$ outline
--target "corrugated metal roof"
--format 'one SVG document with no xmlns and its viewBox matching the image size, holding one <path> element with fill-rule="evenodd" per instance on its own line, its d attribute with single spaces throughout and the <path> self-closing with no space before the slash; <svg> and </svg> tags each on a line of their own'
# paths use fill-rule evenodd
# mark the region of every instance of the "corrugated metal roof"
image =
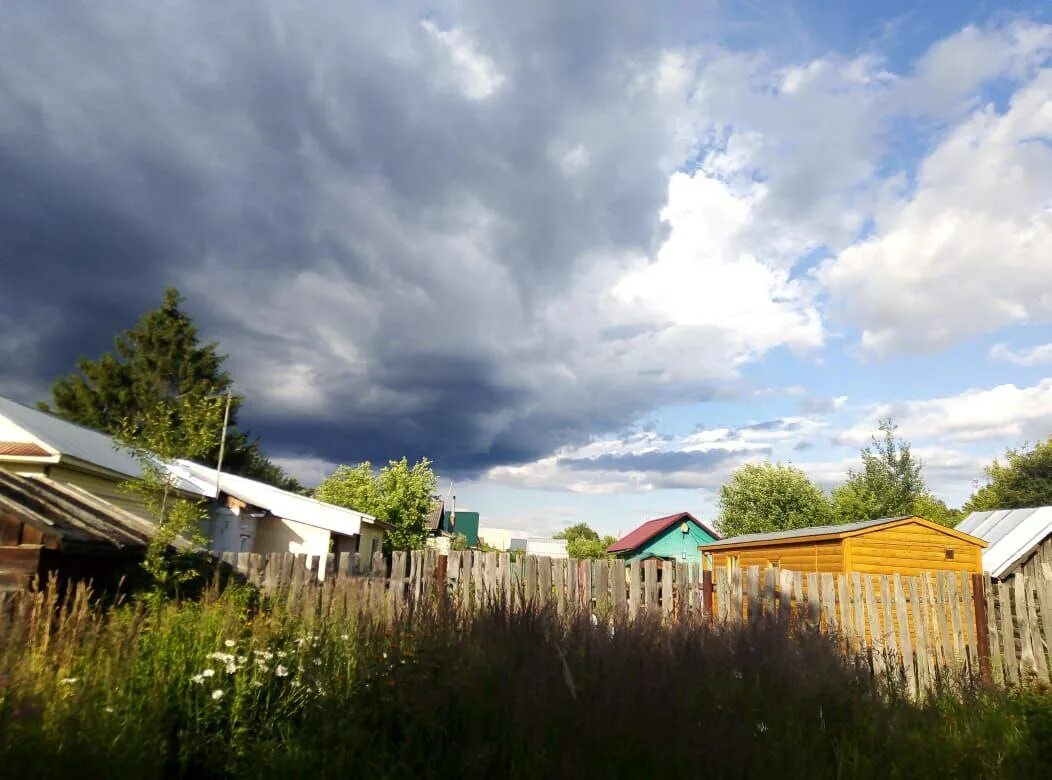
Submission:
<svg viewBox="0 0 1052 780">
<path fill-rule="evenodd" d="M 361 522 L 382 527 L 388 526 L 368 514 L 330 504 L 244 477 L 223 473 L 219 475 L 218 487 L 221 492 L 269 512 L 274 516 L 348 535 L 359 534 Z M 185 460 L 180 460 L 171 465 L 170 470 L 183 479 L 194 484 L 197 491 L 210 497 L 215 495 L 217 473 L 215 469 Z"/>
<path fill-rule="evenodd" d="M 714 530 L 688 512 L 681 512 L 675 514 L 647 521 L 612 545 L 607 548 L 607 552 L 615 553 L 635 549 L 642 545 L 658 534 L 663 532 L 669 527 L 685 519 L 692 521 L 698 525 L 709 534 L 718 539 L 720 535 Z"/>
<path fill-rule="evenodd" d="M 813 536 L 849 533 L 871 527 L 909 518 L 910 516 L 901 516 L 899 517 L 883 518 L 846 524 L 817 526 L 766 533 L 757 533 L 725 538 L 711 544 L 713 545 L 724 545 L 762 541 L 770 541 Z"/>
<path fill-rule="evenodd" d="M 13 514 L 21 521 L 48 535 L 59 539 L 62 546 L 99 547 L 114 549 L 145 547 L 155 529 L 152 523 L 72 485 L 59 484 L 42 477 L 24 477 L 0 470 L 0 508 Z"/>
<path fill-rule="evenodd" d="M 1001 577 L 1009 573 L 1028 556 L 1031 551 L 1052 533 L 1052 506 L 978 512 L 971 513 L 955 529 L 986 540 L 990 544 L 983 552 L 983 566 L 993 577 Z"/>
</svg>

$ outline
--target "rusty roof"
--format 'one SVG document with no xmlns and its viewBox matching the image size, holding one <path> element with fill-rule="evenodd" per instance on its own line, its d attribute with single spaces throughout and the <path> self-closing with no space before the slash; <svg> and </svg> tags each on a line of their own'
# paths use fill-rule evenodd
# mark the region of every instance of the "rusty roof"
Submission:
<svg viewBox="0 0 1052 780">
<path fill-rule="evenodd" d="M 33 442 L 6 441 L 0 441 L 0 456 L 33 457 L 47 457 L 53 454 Z"/>
<path fill-rule="evenodd" d="M 612 553 L 631 550 L 639 547 L 674 524 L 687 520 L 693 522 L 718 540 L 719 534 L 714 530 L 688 512 L 681 512 L 675 514 L 655 519 L 644 523 L 609 547 L 606 551 Z"/>
</svg>

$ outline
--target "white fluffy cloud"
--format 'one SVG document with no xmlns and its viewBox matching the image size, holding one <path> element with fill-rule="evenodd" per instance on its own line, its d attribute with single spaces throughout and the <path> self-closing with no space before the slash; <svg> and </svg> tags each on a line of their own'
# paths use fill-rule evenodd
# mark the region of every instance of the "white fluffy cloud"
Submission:
<svg viewBox="0 0 1052 780">
<path fill-rule="evenodd" d="M 1006 344 L 1001 343 L 993 346 L 988 354 L 991 359 L 1029 367 L 1048 364 L 1052 364 L 1052 344 L 1036 345 L 1028 348 L 1012 349 Z"/>
<path fill-rule="evenodd" d="M 878 216 L 874 235 L 847 248 L 822 266 L 818 276 L 827 288 L 841 320 L 861 328 L 861 348 L 874 354 L 935 349 L 1011 324 L 1052 321 L 1052 117 L 1052 70 L 1044 70 L 1012 97 L 1009 108 L 1001 114 L 991 105 L 983 106 L 954 128 L 921 164 L 914 191 L 888 205 Z"/>
</svg>

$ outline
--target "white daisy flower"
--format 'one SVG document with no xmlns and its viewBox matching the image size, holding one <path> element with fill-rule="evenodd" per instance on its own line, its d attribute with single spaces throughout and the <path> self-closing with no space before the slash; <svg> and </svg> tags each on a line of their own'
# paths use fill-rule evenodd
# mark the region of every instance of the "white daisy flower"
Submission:
<svg viewBox="0 0 1052 780">
<path fill-rule="evenodd" d="M 211 695 L 212 699 L 217 701 L 221 699 L 225 695 L 223 690 L 219 689 L 215 689 Z"/>
<path fill-rule="evenodd" d="M 232 648 L 236 646 L 236 644 L 237 644 L 235 640 L 228 639 L 224 641 L 224 645 L 228 648 Z"/>
<path fill-rule="evenodd" d="M 282 677 L 286 677 L 288 674 L 288 669 L 283 665 L 278 665 L 275 670 L 276 676 Z"/>
<path fill-rule="evenodd" d="M 201 675 L 206 678 L 211 677 L 215 675 L 215 670 L 210 668 L 202 670 Z"/>
</svg>

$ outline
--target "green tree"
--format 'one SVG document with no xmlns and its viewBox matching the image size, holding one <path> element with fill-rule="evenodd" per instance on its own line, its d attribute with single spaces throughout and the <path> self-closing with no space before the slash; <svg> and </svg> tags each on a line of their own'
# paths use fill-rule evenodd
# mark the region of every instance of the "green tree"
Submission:
<svg viewBox="0 0 1052 780">
<path fill-rule="evenodd" d="M 977 490 L 963 507 L 965 512 L 1001 509 L 1027 508 L 1052 504 L 1052 437 L 1043 442 L 1038 442 L 1031 450 L 1025 445 L 1018 450 L 1006 449 L 1004 462 L 995 459 L 985 470 L 988 483 Z"/>
<path fill-rule="evenodd" d="M 610 557 L 606 551 L 608 547 L 618 541 L 612 536 L 601 536 L 585 523 L 578 523 L 555 534 L 554 538 L 567 540 L 567 553 L 570 558 L 577 559 L 600 559 Z"/>
<path fill-rule="evenodd" d="M 51 404 L 40 402 L 40 408 L 75 423 L 116 435 L 137 437 L 139 432 L 147 433 L 151 418 L 161 403 L 174 398 L 189 398 L 189 408 L 195 408 L 204 398 L 230 392 L 232 379 L 223 367 L 226 357 L 218 352 L 216 343 L 200 344 L 193 320 L 180 308 L 184 300 L 175 288 L 168 287 L 161 306 L 145 313 L 133 327 L 115 337 L 114 352 L 105 353 L 97 360 L 79 359 L 76 372 L 54 381 Z M 237 415 L 243 399 L 231 394 L 230 415 L 224 453 L 223 470 L 269 482 L 288 489 L 300 490 L 301 486 L 263 455 L 257 441 L 251 441 L 248 434 L 237 429 Z M 210 466 L 217 465 L 222 424 L 221 417 L 215 440 L 209 449 L 192 457 Z M 177 430 L 182 424 L 179 405 L 168 405 L 169 424 Z M 176 458 L 192 456 L 177 453 Z"/>
<path fill-rule="evenodd" d="M 791 465 L 765 463 L 744 465 L 734 472 L 729 482 L 721 487 L 719 504 L 720 512 L 717 522 L 719 529 L 725 536 L 778 531 L 828 524 L 831 520 L 830 505 L 824 493 L 799 469 Z"/>
<path fill-rule="evenodd" d="M 912 455 L 910 443 L 895 436 L 897 426 L 889 419 L 881 419 L 879 423 L 880 437 L 873 436 L 871 443 L 861 451 L 862 468 L 851 470 L 845 483 L 832 491 L 833 514 L 839 522 L 846 523 L 896 516 L 917 515 L 942 524 L 952 526 L 959 520 L 959 512 L 950 509 L 928 490 L 922 473 L 923 463 Z"/>
<path fill-rule="evenodd" d="M 424 546 L 428 531 L 426 522 L 437 480 L 429 462 L 425 457 L 411 467 L 405 457 L 398 461 L 391 461 L 376 473 L 368 461 L 353 466 L 341 465 L 316 488 L 314 498 L 336 505 L 354 509 L 372 515 L 393 526 L 393 530 L 385 535 L 385 548 L 403 550 L 419 549 Z"/>
<path fill-rule="evenodd" d="M 139 410 L 134 418 L 126 418 L 116 434 L 119 444 L 137 459 L 141 467 L 141 476 L 122 483 L 122 489 L 138 497 L 156 522 L 143 565 L 159 593 L 171 594 L 199 573 L 201 559 L 194 548 L 204 546 L 207 542 L 200 529 L 200 523 L 207 518 L 206 501 L 180 492 L 168 465 L 178 458 L 199 458 L 218 444 L 226 399 L 212 397 L 198 398 L 178 396 L 159 400 Z"/>
</svg>

